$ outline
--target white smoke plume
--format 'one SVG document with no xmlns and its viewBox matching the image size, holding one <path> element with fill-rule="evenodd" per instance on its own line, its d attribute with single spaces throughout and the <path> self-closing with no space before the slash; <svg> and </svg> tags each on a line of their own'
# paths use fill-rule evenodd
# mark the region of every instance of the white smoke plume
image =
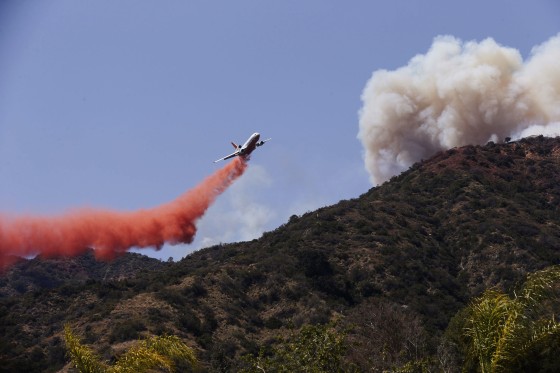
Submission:
<svg viewBox="0 0 560 373">
<path fill-rule="evenodd" d="M 244 175 L 244 178 L 238 180 L 228 191 L 208 212 L 205 219 L 199 223 L 199 234 L 201 238 L 201 248 L 226 242 L 247 241 L 261 236 L 275 218 L 275 213 L 272 208 L 267 205 L 262 194 L 264 190 L 271 185 L 272 181 L 265 168 L 258 165 L 252 165 Z"/>
<path fill-rule="evenodd" d="M 365 164 L 374 185 L 381 183 L 411 166 L 415 162 L 428 157 L 442 150 L 469 144 L 483 144 L 489 141 L 503 141 L 506 137 L 517 138 L 533 134 L 560 135 L 560 33 L 532 50 L 530 57 L 525 62 L 518 50 L 500 45 L 490 38 L 479 42 L 463 42 L 451 36 L 437 36 L 427 54 L 414 56 L 406 66 L 393 71 L 381 70 L 375 71 L 366 86 L 362 95 L 363 106 L 360 112 L 360 127 L 358 136 L 365 149 Z"/>
</svg>

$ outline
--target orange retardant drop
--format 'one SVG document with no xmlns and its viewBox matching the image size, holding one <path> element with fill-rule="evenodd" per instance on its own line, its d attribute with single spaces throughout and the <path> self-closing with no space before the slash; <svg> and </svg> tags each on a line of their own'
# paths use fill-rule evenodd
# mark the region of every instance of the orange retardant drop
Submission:
<svg viewBox="0 0 560 373">
<path fill-rule="evenodd" d="M 0 269 L 5 269 L 15 261 L 17 256 L 28 256 L 38 254 L 45 256 L 72 256 L 82 254 L 87 248 L 94 247 L 96 258 L 106 260 L 111 259 L 133 247 L 144 248 L 148 247 L 159 248 L 165 243 L 191 243 L 197 230 L 196 224 L 216 198 L 222 193 L 245 171 L 247 164 L 245 159 L 238 157 L 195 187 L 171 202 L 154 208 L 129 212 L 93 209 L 81 209 L 58 216 L 51 217 L 31 216 L 21 216 L 13 217 L 0 215 Z"/>
</svg>

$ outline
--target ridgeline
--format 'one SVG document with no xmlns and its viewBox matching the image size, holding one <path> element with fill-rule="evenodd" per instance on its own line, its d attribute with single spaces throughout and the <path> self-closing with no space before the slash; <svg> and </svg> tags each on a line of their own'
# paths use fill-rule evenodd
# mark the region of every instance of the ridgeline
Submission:
<svg viewBox="0 0 560 373">
<path fill-rule="evenodd" d="M 196 350 L 204 371 L 237 371 L 241 356 L 278 343 L 279 338 L 304 325 L 336 322 L 348 329 L 348 336 L 355 344 L 347 359 L 362 369 L 382 368 L 380 348 L 390 355 L 402 355 L 402 349 L 416 341 L 416 351 L 435 351 L 451 318 L 475 296 L 491 286 L 507 289 L 522 281 L 526 274 L 560 262 L 560 139 L 538 136 L 513 142 L 462 147 L 440 153 L 358 197 L 291 218 L 285 224 L 255 240 L 211 247 L 196 252 L 177 263 L 165 263 L 130 253 L 111 263 L 95 263 L 90 253 L 78 258 L 21 260 L 0 278 L 0 371 L 58 371 L 67 365 L 62 338 L 63 324 L 68 323 L 107 360 L 142 336 L 172 334 L 180 337 Z"/>
</svg>

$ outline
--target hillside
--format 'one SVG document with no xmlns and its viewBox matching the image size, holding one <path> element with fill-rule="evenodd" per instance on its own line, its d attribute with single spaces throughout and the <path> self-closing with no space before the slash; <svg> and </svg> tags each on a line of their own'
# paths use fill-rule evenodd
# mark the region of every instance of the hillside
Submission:
<svg viewBox="0 0 560 373">
<path fill-rule="evenodd" d="M 40 255 L 32 259 L 20 259 L 4 273 L 0 273 L 0 298 L 17 295 L 32 291 L 55 288 L 65 285 L 71 285 L 82 284 L 89 280 L 94 281 L 120 280 L 133 278 L 145 271 L 154 271 L 164 269 L 168 264 L 139 254 L 127 253 L 109 262 L 100 261 L 96 260 L 92 249 L 87 249 L 83 255 L 75 257 L 62 257 L 44 258 Z"/>
<path fill-rule="evenodd" d="M 240 355 L 274 343 L 291 328 L 337 320 L 343 325 L 352 326 L 348 335 L 356 344 L 349 359 L 363 369 L 382 366 L 406 357 L 408 344 L 414 343 L 417 353 L 435 350 L 440 336 L 452 316 L 471 298 L 490 286 L 510 287 L 520 281 L 526 273 L 560 262 L 560 140 L 540 136 L 509 143 L 468 146 L 443 152 L 356 198 L 290 218 L 288 223 L 254 241 L 216 246 L 201 250 L 174 264 L 130 278 L 109 280 L 94 276 L 84 283 L 68 282 L 0 299 L 0 331 L 3 336 L 0 346 L 0 371 L 39 371 L 48 366 L 54 372 L 65 365 L 61 334 L 62 325 L 68 322 L 105 357 L 109 358 L 141 335 L 169 333 L 179 335 L 196 348 L 205 368 L 211 371 L 235 370 Z M 384 362 L 374 358 L 382 353 L 392 357 Z"/>
</svg>

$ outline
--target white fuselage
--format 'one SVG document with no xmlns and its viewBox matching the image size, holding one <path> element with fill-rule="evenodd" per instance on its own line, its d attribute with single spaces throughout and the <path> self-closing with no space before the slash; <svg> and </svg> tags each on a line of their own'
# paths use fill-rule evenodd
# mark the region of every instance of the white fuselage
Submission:
<svg viewBox="0 0 560 373">
<path fill-rule="evenodd" d="M 247 156 L 255 149 L 257 145 L 256 145 L 260 137 L 260 134 L 256 132 L 252 134 L 244 144 L 239 148 L 240 155 Z"/>
</svg>

